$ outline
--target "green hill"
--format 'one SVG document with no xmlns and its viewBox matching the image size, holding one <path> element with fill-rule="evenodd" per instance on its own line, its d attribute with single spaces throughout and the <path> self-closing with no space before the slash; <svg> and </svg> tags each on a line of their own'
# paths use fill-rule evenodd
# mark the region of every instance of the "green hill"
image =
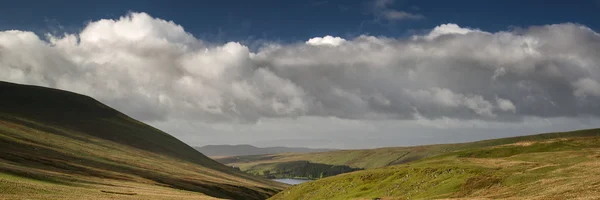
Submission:
<svg viewBox="0 0 600 200">
<path fill-rule="evenodd" d="M 401 164 L 449 152 L 474 148 L 486 147 L 512 143 L 520 141 L 570 137 L 586 136 L 590 134 L 588 131 L 573 131 L 575 132 L 553 133 L 549 133 L 516 137 L 495 139 L 464 143 L 430 145 L 406 147 L 390 147 L 373 149 L 345 150 L 311 153 L 289 153 L 266 155 L 236 156 L 216 158 L 215 160 L 221 163 L 238 167 L 243 171 L 254 174 L 262 175 L 265 170 L 271 171 L 271 176 L 280 177 L 287 177 L 277 173 L 273 174 L 273 172 L 282 171 L 292 168 L 299 168 L 302 166 L 290 166 L 296 164 L 302 164 L 297 161 L 304 161 L 316 164 L 322 164 L 330 166 L 322 169 L 322 171 L 326 171 L 330 167 L 341 167 L 345 166 L 355 169 L 370 169 Z M 340 173 L 328 173 L 328 176 L 339 174 Z"/>
<path fill-rule="evenodd" d="M 173 137 L 159 130 L 131 118 L 89 97 L 69 92 L 47 88 L 0 82 L 0 192 L 2 198 L 17 199 L 27 198 L 40 199 L 55 199 L 59 198 L 80 199 L 124 198 L 135 199 L 189 199 L 206 198 L 249 199 L 264 199 L 283 189 L 285 185 L 267 180 L 238 171 L 214 161 Z"/>
<path fill-rule="evenodd" d="M 339 175 L 310 182 L 291 187 L 276 195 L 271 199 L 437 199 L 450 198 L 473 199 L 495 199 L 502 198 L 525 199 L 600 199 L 600 129 L 546 134 L 484 141 L 465 144 L 469 149 L 449 152 L 400 165 L 371 169 Z"/>
</svg>

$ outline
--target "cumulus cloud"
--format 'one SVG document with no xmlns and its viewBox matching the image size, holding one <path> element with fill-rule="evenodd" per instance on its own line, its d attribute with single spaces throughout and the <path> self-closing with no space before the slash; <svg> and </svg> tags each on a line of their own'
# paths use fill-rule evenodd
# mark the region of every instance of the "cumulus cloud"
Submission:
<svg viewBox="0 0 600 200">
<path fill-rule="evenodd" d="M 439 26 L 437 26 L 428 34 L 423 38 L 425 38 L 431 40 L 441 36 L 448 35 L 453 35 L 457 34 L 462 35 L 474 32 L 482 34 L 486 33 L 479 30 L 475 30 L 467 28 L 462 28 L 460 27 L 456 24 L 443 24 Z"/>
<path fill-rule="evenodd" d="M 324 37 L 318 37 L 312 38 L 307 41 L 306 42 L 307 45 L 311 45 L 316 46 L 323 45 L 338 46 L 347 40 L 344 39 L 339 37 L 333 37 L 328 35 Z"/>
<path fill-rule="evenodd" d="M 132 13 L 119 19 L 92 21 L 78 33 L 62 35 L 48 35 L 43 39 L 31 32 L 14 30 L 0 32 L 0 80 L 46 86 L 74 91 L 92 96 L 137 118 L 148 121 L 163 121 L 174 119 L 226 122 L 254 123 L 262 118 L 331 117 L 350 119 L 374 119 L 407 120 L 429 119 L 476 120 L 509 122 L 529 117 L 553 117 L 600 116 L 600 109 L 595 102 L 600 99 L 600 57 L 596 56 L 600 49 L 600 35 L 589 28 L 575 24 L 561 24 L 529 27 L 518 31 L 485 32 L 452 24 L 440 25 L 427 34 L 398 39 L 363 35 L 355 38 L 342 38 L 329 36 L 313 38 L 303 43 L 268 45 L 253 53 L 248 47 L 236 42 L 214 45 L 199 40 L 175 23 L 152 17 L 144 13 Z"/>
</svg>

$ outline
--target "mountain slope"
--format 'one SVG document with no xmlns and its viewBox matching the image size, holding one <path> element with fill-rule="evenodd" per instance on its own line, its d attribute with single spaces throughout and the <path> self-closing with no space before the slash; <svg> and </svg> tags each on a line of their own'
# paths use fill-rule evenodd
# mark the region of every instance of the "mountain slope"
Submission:
<svg viewBox="0 0 600 200">
<path fill-rule="evenodd" d="M 260 174 L 267 170 L 271 171 L 286 171 L 278 166 L 285 166 L 288 170 L 292 164 L 302 161 L 318 164 L 322 164 L 334 166 L 346 166 L 351 168 L 364 169 L 369 169 L 395 165 L 409 162 L 438 155 L 449 152 L 468 149 L 486 147 L 512 143 L 522 141 L 557 138 L 570 137 L 589 136 L 590 132 L 586 130 L 581 131 L 549 133 L 507 138 L 493 139 L 474 142 L 451 144 L 444 144 L 404 147 L 391 147 L 372 149 L 346 150 L 310 153 L 286 153 L 270 155 L 235 156 L 218 158 L 214 159 L 219 162 L 225 164 L 238 167 L 243 171 L 256 174 Z M 277 177 L 280 174 L 273 174 Z"/>
<path fill-rule="evenodd" d="M 224 156 L 232 156 L 255 155 L 271 154 L 286 153 L 298 153 L 321 152 L 331 151 L 335 149 L 317 149 L 305 148 L 283 147 L 265 147 L 263 148 L 250 145 L 208 145 L 200 147 L 193 147 L 202 153 L 207 156 L 213 156 L 217 157 Z"/>
<path fill-rule="evenodd" d="M 503 143 L 485 147 L 479 147 L 447 153 L 404 164 L 343 174 L 291 187 L 276 195 L 272 199 L 435 199 L 451 198 L 472 199 L 507 199 L 596 199 L 600 197 L 600 129 L 592 129 L 572 132 L 527 136 L 527 140 L 512 138 L 497 140 L 483 141 L 477 144 Z"/>
<path fill-rule="evenodd" d="M 8 197 L 22 197 L 55 199 L 52 197 L 68 198 L 79 197 L 98 198 L 109 198 L 115 195 L 121 198 L 167 198 L 201 197 L 206 198 L 263 199 L 273 194 L 286 186 L 281 184 L 246 174 L 215 162 L 172 136 L 133 119 L 88 97 L 69 92 L 47 88 L 0 82 L 0 192 Z"/>
</svg>

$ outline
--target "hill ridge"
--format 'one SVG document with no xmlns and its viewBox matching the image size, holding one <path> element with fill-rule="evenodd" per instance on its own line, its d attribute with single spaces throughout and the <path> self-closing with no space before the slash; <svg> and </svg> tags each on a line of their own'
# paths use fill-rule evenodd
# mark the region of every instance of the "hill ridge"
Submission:
<svg viewBox="0 0 600 200">
<path fill-rule="evenodd" d="M 47 194 L 58 195 L 51 191 L 62 191 L 66 194 L 72 194 L 68 191 L 85 191 L 90 194 L 89 198 L 97 198 L 110 193 L 100 194 L 100 190 L 113 191 L 114 187 L 104 188 L 108 185 L 135 185 L 137 189 L 155 188 L 148 191 L 162 191 L 179 195 L 184 190 L 197 192 L 188 195 L 197 197 L 201 194 L 221 198 L 246 199 L 264 199 L 282 189 L 285 185 L 257 177 L 238 171 L 214 161 L 171 135 L 136 120 L 90 97 L 62 90 L 4 82 L 0 82 L 0 192 L 8 194 L 12 193 L 16 195 L 31 194 L 33 198 L 45 198 Z M 133 192 L 141 196 L 148 195 L 151 199 L 164 197 L 155 196 L 150 192 L 143 193 Z M 53 184 L 29 188 L 23 186 L 42 184 L 32 180 Z M 89 192 L 89 188 L 102 188 Z M 87 185 L 80 188 L 76 185 Z M 47 187 L 53 190 L 42 190 Z"/>
</svg>

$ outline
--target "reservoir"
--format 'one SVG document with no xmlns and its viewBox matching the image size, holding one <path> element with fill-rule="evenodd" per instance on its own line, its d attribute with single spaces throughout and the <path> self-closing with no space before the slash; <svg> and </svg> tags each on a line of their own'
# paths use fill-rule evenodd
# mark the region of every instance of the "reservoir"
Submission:
<svg viewBox="0 0 600 200">
<path fill-rule="evenodd" d="M 300 179 L 296 179 L 285 178 L 281 179 L 271 179 L 278 182 L 285 183 L 291 185 L 295 185 L 310 181 L 312 180 Z"/>
</svg>

